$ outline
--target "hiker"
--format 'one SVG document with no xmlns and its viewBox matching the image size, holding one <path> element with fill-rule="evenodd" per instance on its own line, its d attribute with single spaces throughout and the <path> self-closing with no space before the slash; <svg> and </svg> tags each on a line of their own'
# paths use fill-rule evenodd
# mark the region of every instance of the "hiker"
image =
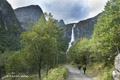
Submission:
<svg viewBox="0 0 120 80">
<path fill-rule="evenodd" d="M 83 67 L 84 74 L 85 74 L 86 68 L 85 64 Z"/>
<path fill-rule="evenodd" d="M 79 63 L 78 68 L 80 71 L 81 69 L 81 65 Z"/>
</svg>

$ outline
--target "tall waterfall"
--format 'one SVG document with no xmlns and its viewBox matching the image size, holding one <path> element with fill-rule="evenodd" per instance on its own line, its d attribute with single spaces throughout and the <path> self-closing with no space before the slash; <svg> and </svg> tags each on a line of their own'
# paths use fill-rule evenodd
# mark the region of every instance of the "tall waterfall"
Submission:
<svg viewBox="0 0 120 80">
<path fill-rule="evenodd" d="M 76 26 L 76 24 L 74 24 L 72 28 L 71 40 L 70 41 L 68 45 L 68 50 L 67 48 L 66 55 L 69 51 L 69 50 L 73 44 L 75 40 L 74 33 L 74 29 Z"/>
</svg>

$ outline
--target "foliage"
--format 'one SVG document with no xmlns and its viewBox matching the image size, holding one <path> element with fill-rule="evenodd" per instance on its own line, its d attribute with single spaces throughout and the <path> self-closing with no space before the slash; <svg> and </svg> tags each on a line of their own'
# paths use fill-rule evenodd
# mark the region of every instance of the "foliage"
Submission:
<svg viewBox="0 0 120 80">
<path fill-rule="evenodd" d="M 17 26 L 13 26 L 8 24 L 5 25 L 9 25 L 6 27 L 13 28 L 11 30 L 7 30 L 5 26 L 4 27 L 1 21 L 0 22 L 0 77 L 4 75 L 5 75 L 6 71 L 5 73 L 6 69 L 5 71 L 5 65 L 9 56 L 11 56 L 14 52 L 12 51 L 15 51 L 20 50 L 21 46 L 19 42 L 19 38 L 18 37 L 20 33 L 21 32 L 16 30 L 18 30 Z M 19 30 L 21 30 L 20 28 Z"/>
<path fill-rule="evenodd" d="M 112 64 L 113 66 L 115 56 L 120 52 L 120 22 L 119 24 L 120 20 L 120 15 L 119 17 L 120 11 L 120 1 L 118 0 L 112 0 L 108 1 L 108 2 L 105 7 L 105 11 L 101 13 L 101 15 L 99 17 L 97 24 L 96 23 L 94 33 L 91 38 L 92 39 L 86 40 L 85 38 L 78 40 L 70 50 L 69 54 L 68 55 L 70 59 L 71 57 L 71 61 L 75 61 L 75 63 L 88 64 L 92 62 L 90 61 L 95 62 L 105 62 L 106 67 L 107 66 Z"/>
<path fill-rule="evenodd" d="M 18 77 L 14 79 L 17 80 L 38 80 L 38 75 L 36 74 L 32 75 L 28 75 L 30 76 L 26 75 L 27 76 L 29 77 Z M 4 80 L 13 80 L 13 78 L 7 77 L 9 78 L 5 78 Z M 42 73 L 42 80 L 45 76 L 45 73 Z"/>
<path fill-rule="evenodd" d="M 94 54 L 97 55 L 99 55 L 99 58 L 97 59 L 102 59 L 103 63 L 105 60 L 107 65 L 109 65 L 107 64 L 112 63 L 112 65 L 114 61 L 114 57 L 118 54 L 116 53 L 119 53 L 120 48 L 119 44 L 120 46 L 120 40 L 119 36 L 120 37 L 119 33 L 120 25 L 119 23 L 120 17 L 118 14 L 119 14 L 120 6 L 118 5 L 120 2 L 120 1 L 116 0 L 110 0 L 109 2 L 108 0 L 107 6 L 106 4 L 105 10 L 101 15 L 99 18 L 98 23 L 96 24 L 94 33 L 92 37 L 93 41 L 94 39 L 96 43 L 93 43 L 97 46 L 98 46 Z M 95 55 L 94 57 L 96 57 Z"/>
<path fill-rule="evenodd" d="M 14 52 L 12 51 L 5 51 L 4 53 L 0 53 L 0 77 L 6 74 L 5 67 L 5 65 L 8 59 Z"/>
<path fill-rule="evenodd" d="M 0 22 L 0 52 L 4 53 L 4 51 L 6 51 L 6 50 L 16 51 L 19 50 L 22 47 L 20 46 L 19 39 L 18 39 L 18 35 L 20 35 L 20 32 L 15 31 L 15 30 L 17 30 L 17 29 L 15 29 L 14 27 L 12 27 L 13 29 L 12 30 L 14 30 L 14 31 L 12 31 L 10 32 L 10 31 L 5 30 L 5 27 L 1 25 L 1 22 Z M 15 31 L 15 32 L 14 32 Z"/>
<path fill-rule="evenodd" d="M 104 72 L 103 79 L 101 80 L 113 80 L 112 74 L 111 70 L 110 72 Z"/>
<path fill-rule="evenodd" d="M 64 66 L 58 66 L 60 67 L 50 70 L 48 76 L 42 80 L 67 80 L 68 75 L 68 71 L 66 67 Z"/>
<path fill-rule="evenodd" d="M 53 19 L 50 13 L 49 15 L 48 15 L 44 14 L 48 17 L 48 21 L 45 20 L 44 16 L 41 16 L 40 20 L 39 20 L 38 24 L 37 24 L 34 26 L 30 28 L 30 32 L 23 32 L 21 35 L 21 39 L 22 37 L 21 43 L 23 44 L 24 48 L 24 52 L 26 55 L 26 60 L 29 66 L 28 69 L 30 71 L 36 72 L 36 70 L 39 74 L 39 80 L 41 77 L 41 68 L 43 67 L 47 67 L 47 72 L 50 67 L 53 67 L 58 64 L 62 62 L 64 62 L 64 61 L 66 57 L 63 56 L 65 56 L 65 52 L 62 50 L 63 46 L 61 39 L 62 39 L 61 36 L 61 32 L 59 28 L 60 27 L 56 25 L 56 20 Z"/>
<path fill-rule="evenodd" d="M 20 52 L 17 52 L 15 53 L 11 56 L 8 58 L 6 65 L 6 69 L 7 73 L 15 72 L 15 74 L 24 73 L 26 72 L 26 66 L 27 68 L 24 58 L 25 54 L 24 54 Z"/>
<path fill-rule="evenodd" d="M 68 57 L 71 62 L 71 60 L 78 64 L 86 64 L 90 61 L 89 57 L 90 59 L 90 55 L 88 43 L 88 39 L 86 38 L 80 38 L 82 39 L 78 40 L 77 41 L 71 48 L 68 54 Z M 74 53 L 74 54 L 73 55 L 73 53 Z"/>
</svg>

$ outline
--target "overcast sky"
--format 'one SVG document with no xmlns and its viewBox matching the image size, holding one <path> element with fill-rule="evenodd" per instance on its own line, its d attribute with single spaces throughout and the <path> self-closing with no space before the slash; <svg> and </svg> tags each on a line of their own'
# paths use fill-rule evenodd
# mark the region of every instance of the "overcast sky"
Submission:
<svg viewBox="0 0 120 80">
<path fill-rule="evenodd" d="M 14 9 L 19 7 L 31 5 L 38 5 L 42 8 L 43 12 L 52 13 L 52 14 L 54 17 L 54 18 L 59 20 L 62 19 L 66 22 L 64 23 L 69 23 L 78 22 L 78 21 L 93 17 L 95 16 L 104 10 L 104 7 L 106 3 L 109 0 L 7 0 L 12 6 Z"/>
</svg>

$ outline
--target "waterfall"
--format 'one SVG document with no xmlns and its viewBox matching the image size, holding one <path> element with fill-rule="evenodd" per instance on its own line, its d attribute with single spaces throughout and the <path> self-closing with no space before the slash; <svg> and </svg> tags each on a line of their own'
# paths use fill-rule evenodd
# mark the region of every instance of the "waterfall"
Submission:
<svg viewBox="0 0 120 80">
<path fill-rule="evenodd" d="M 69 50 L 73 44 L 75 40 L 74 33 L 74 29 L 76 26 L 76 24 L 74 24 L 72 28 L 71 40 L 70 41 L 68 45 L 68 50 L 67 48 L 66 55 L 69 51 Z"/>
</svg>

